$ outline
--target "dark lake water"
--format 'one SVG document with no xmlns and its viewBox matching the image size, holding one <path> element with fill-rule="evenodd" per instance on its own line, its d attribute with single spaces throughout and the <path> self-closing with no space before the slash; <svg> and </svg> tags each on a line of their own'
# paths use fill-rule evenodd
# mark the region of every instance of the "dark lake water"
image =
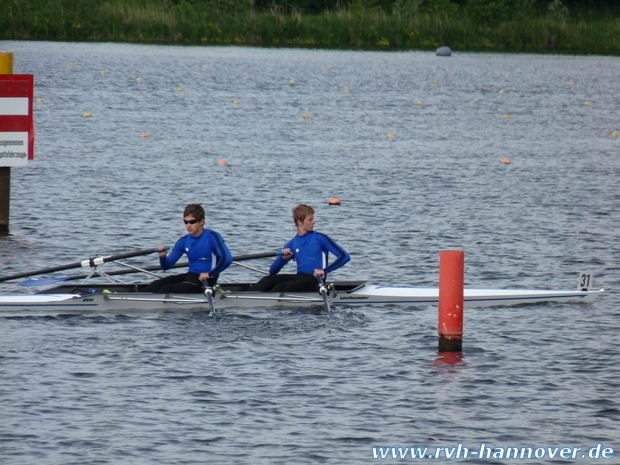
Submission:
<svg viewBox="0 0 620 465">
<path fill-rule="evenodd" d="M 330 316 L 287 310 L 228 311 L 215 321 L 203 313 L 118 315 L 29 315 L 0 317 L 0 460 L 7 464 L 353 464 L 374 462 L 373 447 L 444 447 L 491 448 L 530 447 L 539 454 L 528 460 L 468 458 L 467 463 L 619 463 L 618 457 L 590 459 L 591 448 L 620 450 L 620 342 L 620 232 L 620 136 L 620 59 L 616 57 L 454 53 L 449 59 L 425 52 L 369 52 L 216 47 L 188 47 L 0 41 L 0 49 L 14 52 L 14 73 L 35 74 L 36 159 L 26 167 L 12 169 L 10 233 L 0 237 L 0 276 L 70 263 L 99 254 L 121 253 L 174 241 L 183 234 L 182 209 L 188 203 L 201 202 L 207 210 L 207 225 L 221 232 L 234 255 L 275 250 L 295 234 L 289 210 L 299 202 L 316 206 L 317 227 L 349 250 L 353 261 L 332 275 L 333 279 L 365 279 L 388 285 L 437 286 L 439 251 L 465 250 L 466 286 L 496 288 L 574 288 L 580 271 L 593 272 L 595 287 L 608 291 L 591 304 L 552 304 L 470 310 L 465 315 L 464 353 L 457 360 L 437 355 L 437 307 L 343 307 Z M 0 283 L 0 294 L 34 292 L 14 283 Z M 554 448 L 581 448 L 574 459 L 551 455 Z M 259 279 L 257 274 L 242 268 L 229 271 L 235 279 Z M 144 257 L 137 264 L 156 264 L 156 257 Z M 341 206 L 327 205 L 333 196 L 341 199 Z M 266 270 L 269 259 L 251 263 Z M 441 458 L 421 462 L 451 463 Z"/>
</svg>

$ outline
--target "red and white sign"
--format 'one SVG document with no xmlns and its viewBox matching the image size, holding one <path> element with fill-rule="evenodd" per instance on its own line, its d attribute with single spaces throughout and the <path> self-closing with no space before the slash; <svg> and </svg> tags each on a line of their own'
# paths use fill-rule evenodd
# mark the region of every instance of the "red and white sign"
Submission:
<svg viewBox="0 0 620 465">
<path fill-rule="evenodd" d="M 0 76 L 0 167 L 17 167 L 26 166 L 28 160 L 34 159 L 34 126 L 33 111 L 34 75 L 21 75 L 9 74 Z"/>
</svg>

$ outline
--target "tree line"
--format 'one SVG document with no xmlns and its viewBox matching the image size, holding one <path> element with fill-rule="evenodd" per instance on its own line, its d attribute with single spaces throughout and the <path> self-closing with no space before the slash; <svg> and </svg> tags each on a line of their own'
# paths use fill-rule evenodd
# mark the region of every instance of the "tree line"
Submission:
<svg viewBox="0 0 620 465">
<path fill-rule="evenodd" d="M 149 43 L 224 44 L 273 46 L 402 49 L 433 49 L 444 44 L 458 50 L 590 52 L 620 54 L 620 0 L 105 0 L 0 0 L 0 40 L 116 41 Z"/>
<path fill-rule="evenodd" d="M 418 12 L 452 12 L 457 8 L 480 14 L 506 16 L 520 12 L 528 12 L 536 14 L 543 14 L 548 12 L 562 11 L 567 14 L 584 15 L 607 15 L 620 13 L 620 2 L 616 0 L 172 0 L 176 3 L 183 1 L 188 1 L 192 3 L 203 3 L 218 9 L 231 11 L 250 8 L 260 11 L 279 10 L 283 12 L 296 11 L 305 14 L 318 14 L 329 11 L 354 10 L 381 10 L 386 13 L 402 10 L 413 13 Z"/>
</svg>

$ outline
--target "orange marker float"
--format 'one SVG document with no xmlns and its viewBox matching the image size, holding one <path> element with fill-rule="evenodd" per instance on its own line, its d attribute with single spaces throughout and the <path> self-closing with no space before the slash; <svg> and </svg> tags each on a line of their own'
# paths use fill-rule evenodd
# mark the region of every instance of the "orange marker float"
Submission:
<svg viewBox="0 0 620 465">
<path fill-rule="evenodd" d="M 464 292 L 464 251 L 440 251 L 439 301 L 438 316 L 438 334 L 439 338 L 438 353 L 453 352 L 462 352 L 463 322 Z"/>
<path fill-rule="evenodd" d="M 328 201 L 329 205 L 340 205 L 341 203 L 341 201 L 337 198 L 333 198 Z"/>
</svg>

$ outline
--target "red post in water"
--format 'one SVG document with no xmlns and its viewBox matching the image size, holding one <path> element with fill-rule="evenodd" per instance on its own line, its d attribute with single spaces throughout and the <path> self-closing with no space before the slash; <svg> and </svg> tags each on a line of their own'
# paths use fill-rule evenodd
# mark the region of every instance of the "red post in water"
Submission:
<svg viewBox="0 0 620 465">
<path fill-rule="evenodd" d="M 453 352 L 462 352 L 463 318 L 464 294 L 464 251 L 441 251 L 440 256 L 439 301 L 438 332 L 439 336 L 438 353 Z"/>
</svg>

